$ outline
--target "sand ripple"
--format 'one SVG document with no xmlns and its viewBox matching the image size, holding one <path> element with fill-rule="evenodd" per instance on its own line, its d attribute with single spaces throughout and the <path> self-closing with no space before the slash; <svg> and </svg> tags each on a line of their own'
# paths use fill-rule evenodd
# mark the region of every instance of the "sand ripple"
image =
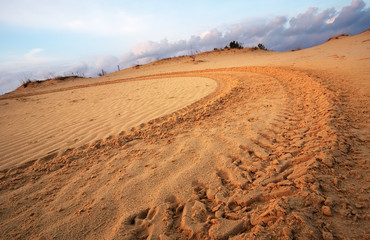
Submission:
<svg viewBox="0 0 370 240">
<path fill-rule="evenodd" d="M 215 90 L 217 83 L 211 79 L 196 77 L 180 77 L 176 78 L 167 78 L 127 82 L 98 86 L 91 88 L 81 88 L 48 94 L 13 99 L 3 100 L 0 106 L 1 111 L 0 122 L 0 170 L 26 161 L 35 159 L 46 154 L 73 147 L 79 146 L 94 140 L 107 138 L 111 135 L 116 135 L 140 124 L 180 109 L 200 99 Z"/>
</svg>

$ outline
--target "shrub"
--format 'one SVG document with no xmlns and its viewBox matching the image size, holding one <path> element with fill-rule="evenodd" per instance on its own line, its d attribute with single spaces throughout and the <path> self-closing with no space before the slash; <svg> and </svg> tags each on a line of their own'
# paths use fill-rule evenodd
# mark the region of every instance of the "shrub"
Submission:
<svg viewBox="0 0 370 240">
<path fill-rule="evenodd" d="M 31 79 L 26 79 L 28 80 L 24 80 L 22 81 L 22 85 L 25 89 L 30 83 L 32 83 Z"/>
<path fill-rule="evenodd" d="M 242 49 L 243 48 L 242 43 L 241 43 L 237 41 L 231 41 L 229 44 L 229 48 L 231 49 L 235 48 L 234 49 L 236 48 L 237 49 Z"/>
<path fill-rule="evenodd" d="M 65 73 L 62 75 L 57 75 L 53 73 L 50 73 L 45 77 L 41 80 L 32 79 L 30 75 L 29 76 L 25 76 L 23 80 L 20 81 L 22 86 L 25 88 L 29 86 L 32 82 L 33 84 L 37 83 L 39 84 L 45 81 L 54 80 L 62 81 L 71 78 L 85 78 L 85 77 L 84 73 L 78 72 L 71 72 L 69 73 Z"/>
<path fill-rule="evenodd" d="M 291 50 L 292 51 L 299 51 L 303 49 L 299 47 L 298 47 Z"/>
<path fill-rule="evenodd" d="M 263 50 L 267 50 L 263 44 L 261 43 L 259 43 L 258 46 L 259 49 Z"/>
<path fill-rule="evenodd" d="M 329 41 L 334 39 L 338 39 L 343 36 L 349 36 L 349 34 L 345 33 L 329 38 L 327 41 Z"/>
<path fill-rule="evenodd" d="M 106 70 L 105 72 L 103 68 L 101 71 L 101 72 L 98 73 L 99 78 L 100 77 L 106 75 L 107 74 Z"/>
<path fill-rule="evenodd" d="M 53 75 L 54 77 L 47 78 L 46 80 L 52 80 L 50 79 L 61 80 L 65 80 L 71 78 L 85 78 L 85 77 L 84 73 L 78 72 L 72 72 L 68 73 L 64 73 L 64 75 L 60 76 L 55 76 Z"/>
</svg>

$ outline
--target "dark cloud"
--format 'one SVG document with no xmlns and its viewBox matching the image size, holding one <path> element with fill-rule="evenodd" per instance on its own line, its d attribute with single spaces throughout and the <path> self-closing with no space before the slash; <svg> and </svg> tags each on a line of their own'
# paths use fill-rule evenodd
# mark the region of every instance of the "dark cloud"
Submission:
<svg viewBox="0 0 370 240">
<path fill-rule="evenodd" d="M 129 67 L 136 64 L 141 64 L 167 57 L 191 54 L 194 50 L 205 51 L 215 48 L 222 48 L 231 41 L 236 40 L 243 43 L 247 47 L 255 46 L 260 42 L 264 44 L 267 48 L 278 51 L 287 51 L 298 47 L 302 48 L 306 48 L 321 44 L 331 37 L 338 34 L 346 33 L 351 35 L 359 33 L 370 28 L 370 8 L 361 0 L 353 0 L 349 6 L 345 6 L 339 11 L 332 8 L 321 11 L 317 8 L 310 8 L 305 12 L 289 19 L 287 17 L 281 16 L 268 20 L 257 19 L 244 21 L 238 24 L 226 26 L 223 30 L 213 29 L 198 36 L 193 36 L 187 41 L 170 42 L 166 39 L 159 42 L 147 42 L 135 45 L 130 52 L 122 56 L 119 63 L 124 67 Z"/>
<path fill-rule="evenodd" d="M 365 8 L 365 3 L 361 0 L 354 0 L 350 6 L 345 6 L 342 10 L 338 15 L 338 16 L 333 23 L 333 29 L 337 31 L 346 31 L 351 34 L 355 34 L 365 30 L 369 28 L 370 22 L 370 8 Z"/>
</svg>

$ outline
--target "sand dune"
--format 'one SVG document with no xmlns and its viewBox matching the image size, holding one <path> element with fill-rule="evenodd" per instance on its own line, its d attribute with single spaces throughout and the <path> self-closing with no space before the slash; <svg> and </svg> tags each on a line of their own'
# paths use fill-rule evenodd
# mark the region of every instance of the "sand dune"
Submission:
<svg viewBox="0 0 370 240">
<path fill-rule="evenodd" d="M 132 127 L 180 109 L 210 93 L 216 88 L 216 82 L 203 78 L 180 78 L 171 78 L 147 80 L 136 82 L 128 82 L 96 86 L 92 88 L 78 88 L 71 90 L 40 95 L 3 100 L 1 104 L 0 134 L 0 169 L 8 168 L 45 155 L 70 148 L 74 148 L 98 139 L 103 139 L 123 131 L 129 131 Z"/>
<path fill-rule="evenodd" d="M 75 119 L 76 125 L 68 127 L 68 133 L 57 132 L 68 150 L 46 154 L 33 161 L 15 157 L 2 159 L 0 209 L 2 238 L 41 239 L 290 239 L 368 239 L 370 234 L 368 205 L 369 193 L 369 121 L 370 31 L 358 35 L 333 39 L 320 46 L 300 51 L 281 53 L 245 50 L 209 52 L 198 55 L 195 62 L 185 57 L 165 60 L 111 74 L 102 78 L 65 83 L 43 88 L 15 92 L 2 97 L 1 107 L 21 111 L 24 121 L 33 119 L 25 111 L 32 98 L 45 103 L 44 110 L 39 109 L 33 113 L 36 120 L 49 115 L 46 103 L 61 101 L 62 105 L 54 109 L 61 118 L 49 126 L 63 126 L 63 119 Z M 33 131 L 29 138 L 39 139 L 52 132 L 33 126 L 12 130 L 2 111 L 1 124 L 8 124 L 1 134 L 13 130 L 12 145 L 2 141 L 2 151 L 12 155 L 11 147 L 20 142 L 21 131 Z M 144 109 L 132 117 L 132 122 L 118 121 L 115 115 L 119 111 L 139 110 L 142 105 Z M 158 108 L 149 113 L 146 104 L 158 101 Z M 85 140 L 81 147 L 70 141 L 77 137 Z M 82 110 L 87 103 L 97 106 L 93 110 Z M 62 111 L 81 114 L 81 118 L 74 118 Z M 132 91 L 136 88 L 141 89 L 145 97 Z M 32 155 L 24 144 L 22 152 Z M 85 121 L 94 117 L 98 124 Z M 171 97 L 178 99 L 182 104 L 172 102 Z M 129 131 L 119 134 L 124 129 L 136 126 Z M 70 103 L 81 98 L 87 99 L 76 103 Z"/>
</svg>

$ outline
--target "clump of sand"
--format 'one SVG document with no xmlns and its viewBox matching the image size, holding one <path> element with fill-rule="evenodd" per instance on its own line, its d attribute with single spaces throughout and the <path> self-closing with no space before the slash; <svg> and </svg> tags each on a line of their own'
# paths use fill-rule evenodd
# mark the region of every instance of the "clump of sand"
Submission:
<svg viewBox="0 0 370 240">
<path fill-rule="evenodd" d="M 117 121 L 109 117 L 90 130 L 86 128 L 86 117 L 76 118 L 77 124 L 69 130 L 79 136 L 90 133 L 106 124 L 113 124 L 111 136 L 105 139 L 98 135 L 88 139 L 86 144 L 78 146 L 63 141 L 68 139 L 69 133 L 60 138 L 60 142 L 70 149 L 53 151 L 32 161 L 13 159 L 9 165 L 0 172 L 1 186 L 0 230 L 3 238 L 70 239 L 320 239 L 369 239 L 369 214 L 368 210 L 369 188 L 369 94 L 370 58 L 369 53 L 370 31 L 356 36 L 334 39 L 320 46 L 300 51 L 281 53 L 262 51 L 221 51 L 200 55 L 196 65 L 185 58 L 176 58 L 125 70 L 87 82 L 77 82 L 27 92 L 7 94 L 0 101 L 1 107 L 23 108 L 28 103 L 16 99 L 42 98 L 54 104 L 68 91 L 76 91 L 76 96 L 90 93 L 91 104 L 106 100 L 106 109 L 98 110 L 100 119 L 118 102 L 123 112 L 129 104 L 127 97 L 133 90 L 123 94 L 126 84 L 152 90 L 157 86 L 159 96 L 168 90 L 171 82 L 178 86 L 183 82 L 189 82 L 189 91 L 181 93 L 179 88 L 169 94 L 176 99 L 165 99 L 162 104 L 172 100 L 177 107 L 164 112 L 160 106 L 152 109 L 152 115 L 141 121 L 134 117 L 130 129 L 120 133 L 120 127 L 128 123 L 124 120 Z M 62 116 L 57 107 L 52 111 L 40 109 L 35 113 L 40 120 L 43 114 Z M 135 110 L 148 100 L 146 95 L 143 100 L 133 99 L 131 107 Z M 41 136 L 46 133 L 41 126 L 32 130 Z M 80 109 L 77 113 L 92 115 L 91 109 L 85 113 Z M 25 122 L 33 116 L 24 114 Z M 11 129 L 11 122 L 2 119 L 7 125 Z M 74 109 L 72 104 L 61 109 Z M 180 96 L 189 99 L 185 104 Z M 97 92 L 106 93 L 100 97 Z"/>
</svg>

